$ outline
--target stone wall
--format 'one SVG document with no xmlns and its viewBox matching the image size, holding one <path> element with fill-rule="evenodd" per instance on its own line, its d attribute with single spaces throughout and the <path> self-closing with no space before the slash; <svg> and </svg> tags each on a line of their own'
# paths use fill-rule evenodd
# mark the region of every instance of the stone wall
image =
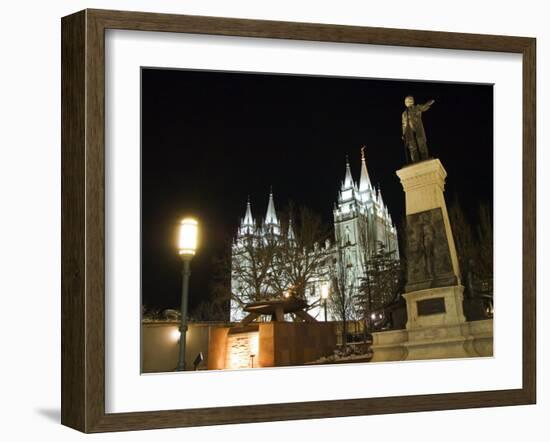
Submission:
<svg viewBox="0 0 550 442">
<path fill-rule="evenodd" d="M 186 364 L 189 370 L 197 355 L 202 352 L 205 359 L 198 369 L 233 369 L 298 365 L 317 360 L 321 357 L 331 355 L 337 344 L 337 323 L 329 322 L 304 323 L 300 322 L 265 322 L 244 327 L 232 326 L 222 323 L 190 323 L 187 333 Z M 177 364 L 179 348 L 179 321 L 160 321 L 158 322 L 143 322 L 142 327 L 142 373 L 148 373 L 173 371 Z"/>
<path fill-rule="evenodd" d="M 273 341 L 273 366 L 286 366 L 299 365 L 317 360 L 321 357 L 333 354 L 336 344 L 336 335 L 333 323 L 329 322 L 306 323 L 292 322 L 274 322 L 260 325 L 260 333 L 262 333 L 262 328 L 273 328 L 270 331 Z"/>
<path fill-rule="evenodd" d="M 179 349 L 179 321 L 142 322 L 141 345 L 142 350 L 141 357 L 141 373 L 164 372 L 174 371 L 177 365 Z M 189 323 L 186 339 L 186 365 L 191 369 L 193 361 L 201 351 L 205 359 L 198 369 L 206 369 L 207 365 L 208 355 L 209 328 L 219 323 Z"/>
<path fill-rule="evenodd" d="M 212 328 L 210 333 L 209 356 L 208 369 L 231 369 L 257 367 L 267 367 L 300 365 L 317 360 L 323 356 L 331 355 L 336 347 L 337 341 L 335 324 L 331 322 L 301 323 L 303 322 L 263 322 L 245 327 L 237 326 Z"/>
<path fill-rule="evenodd" d="M 218 326 L 220 327 L 211 327 L 209 333 L 207 366 L 208 370 L 217 369 L 222 369 L 225 367 L 227 338 L 230 328 L 231 327 Z"/>
</svg>

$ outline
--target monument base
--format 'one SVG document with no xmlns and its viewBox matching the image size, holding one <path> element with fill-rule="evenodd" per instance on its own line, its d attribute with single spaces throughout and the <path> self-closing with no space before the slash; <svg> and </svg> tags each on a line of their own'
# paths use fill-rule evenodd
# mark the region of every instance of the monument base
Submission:
<svg viewBox="0 0 550 442">
<path fill-rule="evenodd" d="M 493 352 L 493 319 L 471 322 L 466 322 L 463 311 L 463 285 L 440 287 L 407 293 L 403 295 L 406 301 L 408 321 L 405 330 L 398 330 L 373 333 L 373 362 L 388 361 L 438 359 L 491 356 Z"/>
<path fill-rule="evenodd" d="M 463 311 L 463 296 L 464 288 L 461 284 L 453 286 L 432 288 L 402 294 L 407 303 L 407 313 L 408 319 L 406 329 L 414 333 L 418 331 L 421 335 L 424 329 L 445 326 L 450 327 L 465 323 L 466 321 Z"/>
</svg>

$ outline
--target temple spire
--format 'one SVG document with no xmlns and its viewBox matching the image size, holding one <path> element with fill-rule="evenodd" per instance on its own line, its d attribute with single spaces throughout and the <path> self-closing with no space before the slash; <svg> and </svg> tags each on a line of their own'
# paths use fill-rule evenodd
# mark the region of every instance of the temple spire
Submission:
<svg viewBox="0 0 550 442">
<path fill-rule="evenodd" d="M 377 196 L 377 202 L 381 211 L 382 210 L 384 209 L 384 204 L 381 193 L 379 185 L 378 185 L 376 194 Z"/>
<path fill-rule="evenodd" d="M 350 189 L 354 187 L 354 184 L 351 172 L 349 161 L 347 155 L 346 158 L 346 172 L 344 182 L 342 188 L 343 189 Z"/>
<path fill-rule="evenodd" d="M 278 220 L 276 214 L 274 205 L 273 194 L 271 187 L 270 190 L 269 199 L 267 211 L 266 213 L 265 224 L 269 225 L 272 224 L 278 224 Z"/>
<path fill-rule="evenodd" d="M 243 220 L 243 225 L 246 226 L 252 226 L 254 225 L 254 221 L 252 216 L 251 209 L 250 197 L 248 196 L 245 216 Z"/>
<path fill-rule="evenodd" d="M 371 184 L 366 163 L 365 150 L 366 146 L 361 146 L 361 174 L 360 178 L 359 191 L 362 192 L 372 189 L 372 184 Z"/>
<path fill-rule="evenodd" d="M 295 241 L 295 236 L 293 226 L 292 219 L 289 219 L 289 223 L 287 235 L 288 240 L 292 241 L 291 242 Z"/>
</svg>

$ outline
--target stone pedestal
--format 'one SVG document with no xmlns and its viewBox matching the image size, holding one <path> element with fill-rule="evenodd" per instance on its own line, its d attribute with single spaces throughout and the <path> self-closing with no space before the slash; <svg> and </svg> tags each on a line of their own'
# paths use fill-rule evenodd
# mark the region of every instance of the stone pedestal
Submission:
<svg viewBox="0 0 550 442">
<path fill-rule="evenodd" d="M 407 242 L 407 264 L 408 268 L 406 292 L 430 288 L 460 285 L 460 270 L 455 245 L 444 196 L 445 179 L 447 174 L 441 163 L 438 159 L 432 159 L 404 167 L 396 172 L 401 181 L 405 193 L 407 224 L 406 236 Z"/>
<path fill-rule="evenodd" d="M 406 327 L 410 332 L 433 327 L 452 326 L 466 322 L 463 311 L 463 294 L 464 286 L 455 286 L 434 288 L 407 293 L 403 295 L 406 301 L 408 320 Z"/>
<path fill-rule="evenodd" d="M 474 339 L 470 332 L 463 313 L 463 293 L 464 287 L 460 285 L 453 286 L 432 288 L 403 294 L 406 300 L 408 320 L 406 327 L 408 334 L 408 341 L 404 344 L 407 349 L 407 358 L 412 360 L 468 357 L 477 355 L 468 353 L 467 348 L 471 347 L 470 341 Z"/>
<path fill-rule="evenodd" d="M 459 264 L 444 196 L 446 172 L 439 159 L 432 159 L 407 166 L 397 171 L 405 192 L 407 223 L 406 237 L 407 243 L 407 282 L 403 296 L 407 305 L 407 319 L 406 330 L 373 333 L 373 361 L 434 359 L 485 356 L 492 356 L 492 323 L 474 327 L 466 321 L 463 310 L 463 294 L 464 288 L 461 284 Z"/>
</svg>

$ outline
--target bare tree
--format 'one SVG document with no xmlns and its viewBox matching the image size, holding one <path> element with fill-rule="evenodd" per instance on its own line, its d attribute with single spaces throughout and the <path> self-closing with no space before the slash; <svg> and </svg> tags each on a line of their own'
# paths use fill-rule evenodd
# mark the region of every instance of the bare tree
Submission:
<svg viewBox="0 0 550 442">
<path fill-rule="evenodd" d="M 471 226 L 462 208 L 456 194 L 449 209 L 449 216 L 454 239 L 461 271 L 464 277 L 473 270 L 473 266 L 475 265 L 475 258 L 477 245 L 473 233 Z"/>
<path fill-rule="evenodd" d="M 274 282 L 274 265 L 275 257 L 280 247 L 280 240 L 276 235 L 269 234 L 264 236 L 254 235 L 247 236 L 240 241 L 231 260 L 231 274 L 237 279 L 239 286 L 239 292 L 231 294 L 241 304 L 243 304 L 273 297 L 276 292 Z"/>
<path fill-rule="evenodd" d="M 333 317 L 342 322 L 342 341 L 345 346 L 347 344 L 348 324 L 353 316 L 355 304 L 354 298 L 355 290 L 355 283 L 350 262 L 343 247 L 337 245 L 337 252 L 329 266 L 329 273 L 332 289 L 332 294 L 329 300 L 329 308 Z"/>
<path fill-rule="evenodd" d="M 367 324 L 371 323 L 371 314 L 376 311 L 386 306 L 394 300 L 399 295 L 400 283 L 402 272 L 400 263 L 395 256 L 395 251 L 387 251 L 383 243 L 379 243 L 376 253 L 373 254 L 367 259 L 365 267 L 365 273 L 361 280 L 360 286 L 355 298 L 357 311 Z"/>
<path fill-rule="evenodd" d="M 478 223 L 476 231 L 477 237 L 479 244 L 477 256 L 477 263 L 478 273 L 482 275 L 486 278 L 493 278 L 493 223 L 492 210 L 488 204 L 480 204 L 478 208 Z"/>
<path fill-rule="evenodd" d="M 242 310 L 248 303 L 262 300 L 279 298 L 290 292 L 301 299 L 306 299 L 306 290 L 320 278 L 326 278 L 326 270 L 327 251 L 318 245 L 328 237 L 328 231 L 318 215 L 303 206 L 296 213 L 291 205 L 281 217 L 281 232 L 270 232 L 259 228 L 247 235 L 239 237 L 228 249 L 229 253 L 216 264 L 217 276 L 213 291 L 217 300 L 232 300 L 232 308 Z"/>
<path fill-rule="evenodd" d="M 231 300 L 241 309 L 249 303 L 274 297 L 275 289 L 273 283 L 273 264 L 276 250 L 279 246 L 277 238 L 271 235 L 262 237 L 256 232 L 251 232 L 251 234 L 240 238 L 233 249 L 233 243 L 227 247 L 227 251 L 224 256 L 218 259 L 215 264 L 216 269 L 211 288 L 213 302 L 221 303 L 225 302 L 231 304 Z"/>
<path fill-rule="evenodd" d="M 458 255 L 460 268 L 465 284 L 466 293 L 470 296 L 474 296 L 480 291 L 477 287 L 481 285 L 491 287 L 481 291 L 492 293 L 493 263 L 493 236 L 492 213 L 490 206 L 486 204 L 480 204 L 476 214 L 471 216 L 473 222 L 469 221 L 456 196 L 448 211 Z M 472 226 L 476 226 L 475 230 Z"/>
<path fill-rule="evenodd" d="M 326 263 L 328 256 L 328 252 L 320 246 L 328 236 L 328 230 L 319 216 L 305 207 L 301 207 L 296 215 L 291 205 L 282 218 L 283 235 L 282 234 L 275 252 L 274 265 L 275 276 L 272 281 L 277 293 L 282 294 L 291 289 L 294 296 L 305 299 L 307 289 L 314 281 L 327 278 Z"/>
</svg>

